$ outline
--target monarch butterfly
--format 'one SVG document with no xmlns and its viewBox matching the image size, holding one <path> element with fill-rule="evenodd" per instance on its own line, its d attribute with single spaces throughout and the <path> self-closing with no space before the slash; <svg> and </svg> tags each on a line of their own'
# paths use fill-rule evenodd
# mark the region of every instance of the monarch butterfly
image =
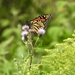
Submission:
<svg viewBox="0 0 75 75">
<path fill-rule="evenodd" d="M 51 20 L 52 15 L 50 14 L 44 14 L 46 15 L 42 15 L 37 17 L 29 22 L 27 22 L 27 25 L 29 25 L 29 29 L 35 30 L 33 31 L 38 34 L 38 32 L 39 28 L 46 29 L 46 23 L 47 23 L 50 18 Z"/>
</svg>

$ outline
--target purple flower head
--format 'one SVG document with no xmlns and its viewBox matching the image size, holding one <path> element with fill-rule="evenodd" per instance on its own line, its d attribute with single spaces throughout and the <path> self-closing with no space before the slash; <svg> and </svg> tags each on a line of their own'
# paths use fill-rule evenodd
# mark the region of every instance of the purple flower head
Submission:
<svg viewBox="0 0 75 75">
<path fill-rule="evenodd" d="M 21 34 L 22 36 L 27 35 L 28 35 L 28 32 L 27 31 L 23 31 Z"/>
<path fill-rule="evenodd" d="M 41 35 L 45 34 L 45 30 L 41 28 L 38 30 L 38 34 L 43 34 Z"/>
<path fill-rule="evenodd" d="M 23 27 L 22 25 L 22 30 L 28 30 L 29 28 L 29 26 L 28 25 L 24 25 Z"/>
<path fill-rule="evenodd" d="M 26 31 L 24 31 L 21 33 L 22 37 L 22 39 L 21 37 L 22 41 L 26 40 L 27 39 L 28 31 L 24 30 Z"/>
<path fill-rule="evenodd" d="M 22 36 L 27 35 L 28 35 L 28 32 L 26 30 L 21 33 Z"/>
</svg>

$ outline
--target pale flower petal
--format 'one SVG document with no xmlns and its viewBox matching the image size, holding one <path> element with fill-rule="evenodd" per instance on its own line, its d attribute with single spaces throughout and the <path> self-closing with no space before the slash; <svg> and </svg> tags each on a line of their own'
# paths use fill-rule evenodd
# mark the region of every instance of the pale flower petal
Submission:
<svg viewBox="0 0 75 75">
<path fill-rule="evenodd" d="M 29 28 L 29 26 L 28 25 L 24 25 L 23 27 L 22 25 L 22 30 L 30 29 Z"/>
<path fill-rule="evenodd" d="M 22 40 L 23 42 L 25 38 L 24 37 L 23 35 L 21 39 L 22 39 Z"/>
<path fill-rule="evenodd" d="M 45 34 L 45 30 L 41 28 L 38 30 L 38 34 Z"/>
<path fill-rule="evenodd" d="M 27 35 L 28 35 L 28 32 L 27 31 L 23 31 L 21 34 L 22 36 Z"/>
</svg>

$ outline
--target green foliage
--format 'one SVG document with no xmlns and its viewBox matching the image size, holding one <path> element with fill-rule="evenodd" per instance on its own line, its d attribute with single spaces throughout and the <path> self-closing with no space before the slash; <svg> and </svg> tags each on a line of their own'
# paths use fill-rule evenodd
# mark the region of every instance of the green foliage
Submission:
<svg viewBox="0 0 75 75">
<path fill-rule="evenodd" d="M 26 61 L 22 61 L 24 62 L 20 63 L 21 68 L 20 69 L 21 74 L 19 75 L 74 75 L 75 73 L 75 41 L 74 43 L 75 39 L 75 34 L 73 34 L 73 38 L 69 38 L 63 41 L 65 42 L 57 44 L 56 44 L 54 49 L 45 49 L 45 52 L 49 53 L 48 54 L 44 56 L 42 56 L 42 58 L 41 63 L 33 64 L 32 63 L 32 67 L 30 71 L 27 70 L 27 64 L 25 63 L 27 63 L 29 59 Z M 18 74 L 16 71 L 17 75 L 18 75 L 19 71 L 18 70 Z M 18 64 L 17 66 L 19 66 Z M 23 71 L 25 72 L 22 72 Z"/>
<path fill-rule="evenodd" d="M 55 49 L 49 51 L 49 50 L 46 52 L 50 53 L 48 55 L 43 57 L 42 62 L 43 66 L 42 67 L 43 71 L 45 71 L 49 74 L 47 75 L 74 75 L 75 73 L 75 42 L 74 44 L 75 38 L 71 38 L 73 39 L 69 39 L 65 40 L 66 42 L 59 44 L 57 44 Z"/>
</svg>

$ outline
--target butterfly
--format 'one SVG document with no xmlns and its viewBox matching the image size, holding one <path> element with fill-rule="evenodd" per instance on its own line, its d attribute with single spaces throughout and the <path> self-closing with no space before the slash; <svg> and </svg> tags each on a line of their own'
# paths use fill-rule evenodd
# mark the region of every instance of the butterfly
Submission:
<svg viewBox="0 0 75 75">
<path fill-rule="evenodd" d="M 41 29 L 39 28 L 46 29 L 46 25 L 48 21 L 52 18 L 52 15 L 50 14 L 47 14 L 39 16 L 28 22 L 27 23 L 28 27 L 29 25 L 29 29 L 31 29 L 36 33 L 38 34 L 38 30 Z"/>
</svg>

